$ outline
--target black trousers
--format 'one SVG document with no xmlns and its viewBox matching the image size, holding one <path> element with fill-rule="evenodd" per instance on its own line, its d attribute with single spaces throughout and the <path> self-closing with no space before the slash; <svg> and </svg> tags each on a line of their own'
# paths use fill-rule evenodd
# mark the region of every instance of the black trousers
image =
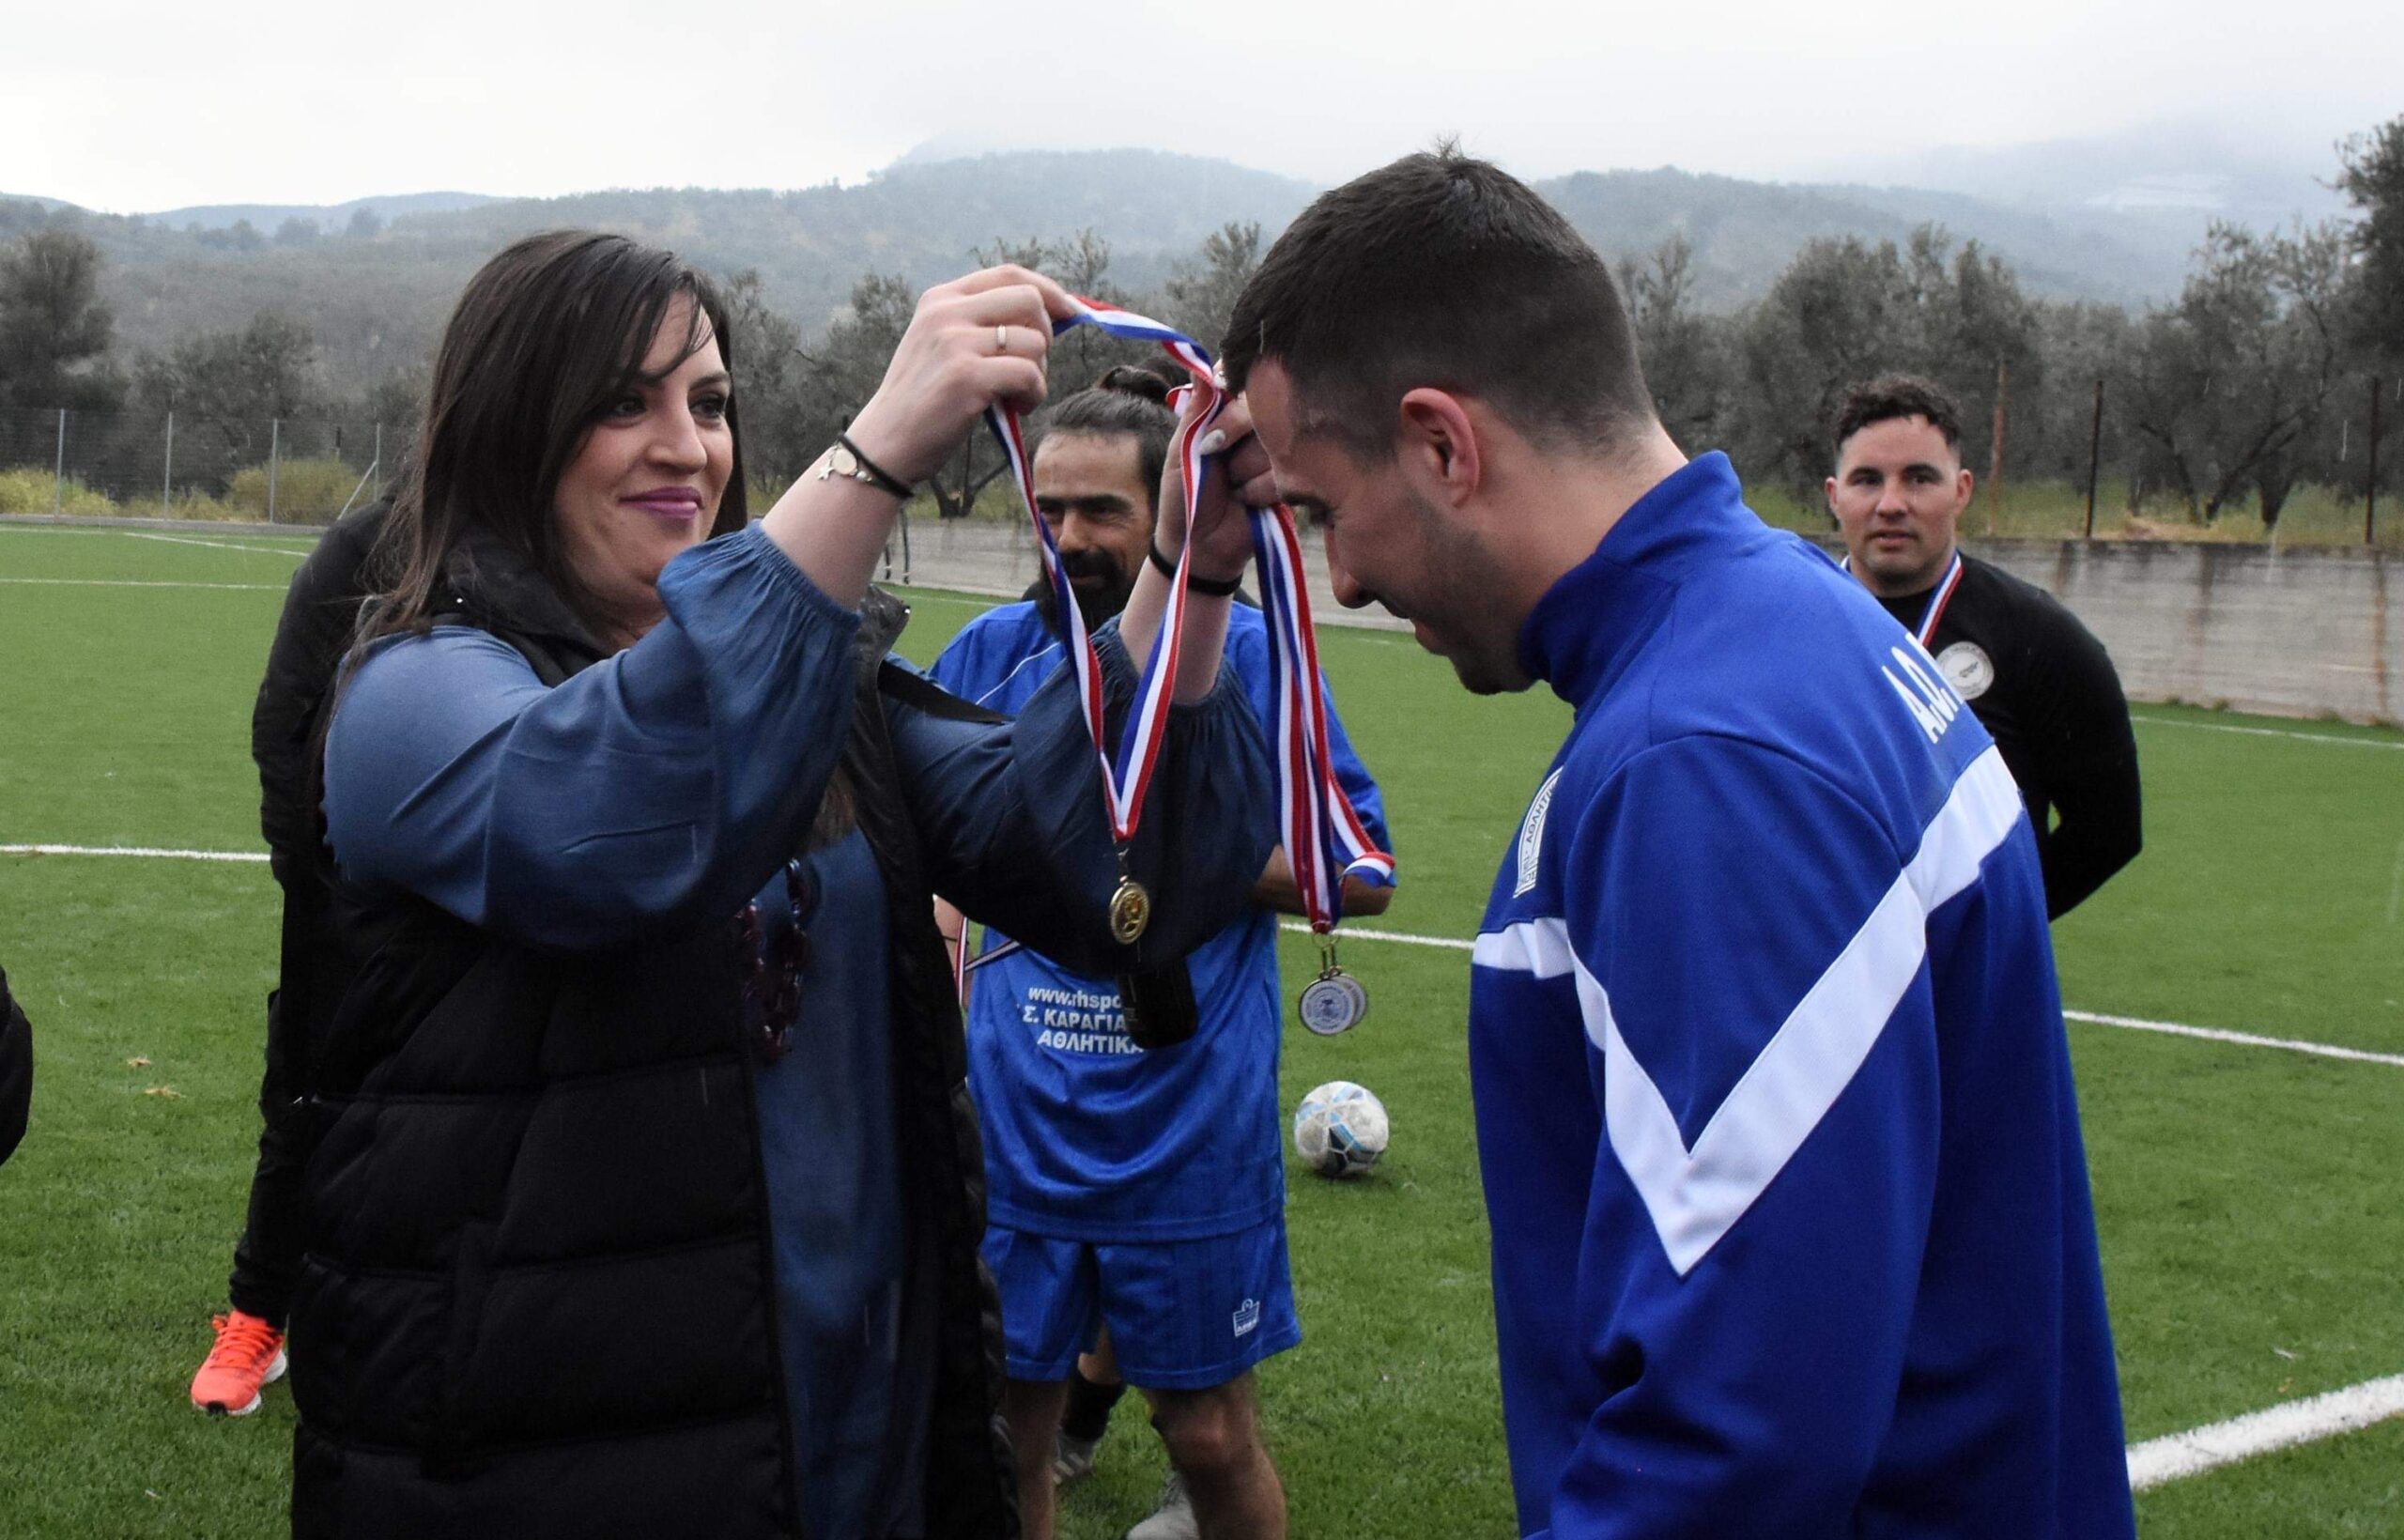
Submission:
<svg viewBox="0 0 2404 1540">
<path fill-rule="evenodd" d="M 5 1162 L 17 1148 L 27 1130 L 34 1067 L 30 1023 L 10 995 L 5 969 L 0 969 L 0 1162 Z"/>
<path fill-rule="evenodd" d="M 303 1178 L 310 1142 L 311 1115 L 305 1098 L 304 1075 L 311 1054 L 298 1024 L 301 1012 L 285 1010 L 283 990 L 269 995 L 265 1067 L 258 1103 L 263 1122 L 244 1229 L 236 1245 L 228 1296 L 235 1309 L 264 1318 L 281 1330 L 287 1315 L 303 1249 Z"/>
<path fill-rule="evenodd" d="M 281 930 L 279 988 L 268 997 L 265 1061 L 258 1103 L 263 1122 L 244 1229 L 236 1246 L 228 1293 L 234 1307 L 283 1328 L 307 1242 L 304 1170 L 322 1125 L 311 1098 L 322 1033 L 347 988 L 352 970 L 323 880 L 311 869 L 290 870 L 279 859 L 275 871 L 285 894 Z"/>
</svg>

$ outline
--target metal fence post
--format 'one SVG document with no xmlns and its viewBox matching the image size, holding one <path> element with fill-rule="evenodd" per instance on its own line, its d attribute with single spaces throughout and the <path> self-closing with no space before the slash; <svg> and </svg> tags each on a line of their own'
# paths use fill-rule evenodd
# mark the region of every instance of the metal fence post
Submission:
<svg viewBox="0 0 2404 1540">
<path fill-rule="evenodd" d="M 270 418 L 271 436 L 267 497 L 267 521 L 271 524 L 275 523 L 276 514 L 277 485 L 280 458 L 280 419 Z"/>
<path fill-rule="evenodd" d="M 375 495 L 379 499 L 382 494 L 381 460 L 381 425 L 379 421 L 374 427 L 374 456 L 371 463 L 375 472 Z"/>
<path fill-rule="evenodd" d="M 67 430 L 68 411 L 64 408 L 58 408 L 54 495 L 54 516 L 60 515 L 63 510 L 64 454 Z"/>
<path fill-rule="evenodd" d="M 2003 475 L 2009 381 L 2008 360 L 1999 360 L 1993 419 L 1990 467 L 1987 489 L 1986 516 L 1986 532 L 1991 535 L 1996 532 L 1997 519 L 2004 499 L 2004 484 Z"/>
<path fill-rule="evenodd" d="M 2104 405 L 2104 380 L 2097 378 L 2094 388 L 2094 402 L 2090 434 L 2090 468 L 2086 504 L 2085 537 L 2090 540 L 2094 537 L 2097 491 L 2100 470 L 2100 437 Z"/>
<path fill-rule="evenodd" d="M 2381 381 L 2374 376 L 2370 383 L 2369 420 L 2365 531 L 2365 545 L 2375 545 L 2375 517 L 2378 480 L 2380 428 L 2380 400 Z"/>
<path fill-rule="evenodd" d="M 174 415 L 172 410 L 167 413 L 165 432 L 164 469 L 162 479 L 162 517 L 172 516 L 172 478 L 174 423 Z"/>
</svg>

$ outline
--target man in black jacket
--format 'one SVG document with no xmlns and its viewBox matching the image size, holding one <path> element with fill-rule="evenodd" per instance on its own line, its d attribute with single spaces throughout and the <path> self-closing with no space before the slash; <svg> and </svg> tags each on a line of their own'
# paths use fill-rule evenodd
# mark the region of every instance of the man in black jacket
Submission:
<svg viewBox="0 0 2404 1540">
<path fill-rule="evenodd" d="M 1961 465 L 1959 408 L 1940 389 L 1923 379 L 1888 375 L 1850 388 L 1841 405 L 1834 433 L 1838 465 L 1825 490 L 1848 548 L 1847 567 L 1930 654 L 1996 742 L 2027 808 L 2041 855 L 2049 918 L 2066 914 L 2137 855 L 2141 845 L 2141 793 L 2135 747 L 2125 697 L 2104 647 L 2070 610 L 2045 592 L 1959 550 L 1955 527 L 1972 494 L 1972 473 Z"/>
<path fill-rule="evenodd" d="M 9 994 L 5 969 L 0 971 L 0 1162 L 4 1162 L 18 1147 L 26 1132 L 33 1075 L 33 1063 L 30 1023 Z"/>
<path fill-rule="evenodd" d="M 336 522 L 295 576 L 286 597 L 254 712 L 253 747 L 262 788 L 261 820 L 274 874 L 284 895 L 279 988 L 269 998 L 266 1061 L 259 1103 L 264 1123 L 244 1229 L 235 1250 L 227 1312 L 214 1317 L 215 1344 L 191 1384 L 193 1406 L 215 1414 L 244 1416 L 260 1405 L 260 1389 L 285 1373 L 284 1328 L 300 1263 L 300 1178 L 308 1151 L 303 1105 L 316 1042 L 348 982 L 350 964 L 335 925 L 323 847 L 315 750 L 318 723 L 369 586 L 363 574 L 390 506 L 380 500 Z"/>
</svg>

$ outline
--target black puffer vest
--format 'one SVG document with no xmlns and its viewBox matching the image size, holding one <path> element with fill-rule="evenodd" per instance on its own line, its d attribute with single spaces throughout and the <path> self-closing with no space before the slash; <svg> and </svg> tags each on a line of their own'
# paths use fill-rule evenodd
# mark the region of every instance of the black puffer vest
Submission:
<svg viewBox="0 0 2404 1540">
<path fill-rule="evenodd" d="M 562 955 L 499 939 L 421 901 L 380 900 L 351 916 L 363 968 L 331 1028 L 317 1084 L 322 1134 L 309 1170 L 313 1237 L 290 1318 L 297 1429 L 292 1523 L 296 1536 L 739 1539 L 800 1536 L 778 1352 L 768 1225 L 741 992 L 750 962 L 724 920 L 604 955 Z M 915 1270 L 933 1297 L 935 1383 L 925 1497 L 929 1540 L 1016 1536 L 1014 1480 L 997 1405 L 1002 1374 L 995 1297 L 979 1260 L 983 1180 L 958 1012 L 914 834 L 901 799 L 883 709 L 888 694 L 934 709 L 968 710 L 881 657 L 907 611 L 871 593 L 844 766 L 889 896 L 897 1143 Z M 454 568 L 450 612 L 509 641 L 553 685 L 603 654 L 539 577 L 486 545 Z"/>
</svg>

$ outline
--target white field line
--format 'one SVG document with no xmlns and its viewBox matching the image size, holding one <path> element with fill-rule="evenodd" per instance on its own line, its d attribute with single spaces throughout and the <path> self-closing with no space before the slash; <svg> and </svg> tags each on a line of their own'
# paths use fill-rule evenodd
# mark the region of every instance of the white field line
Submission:
<svg viewBox="0 0 2404 1540">
<path fill-rule="evenodd" d="M 2172 1023 L 2082 1011 L 2065 1008 L 2063 1014 L 2067 1020 L 2255 1047 L 2273 1048 L 2335 1058 L 2404 1067 L 2404 1055 L 2375 1053 L 2306 1040 L 2285 1039 Z"/>
<path fill-rule="evenodd" d="M 11 577 L 0 577 L 0 584 L 48 586 L 122 587 L 161 589 L 186 589 L 285 593 L 287 587 L 281 584 L 252 584 L 160 580 L 111 579 L 85 579 Z"/>
<path fill-rule="evenodd" d="M 142 857 L 231 863 L 267 863 L 270 857 L 265 853 L 222 852 L 146 847 L 89 847 L 63 844 L 28 843 L 24 844 L 0 844 L 0 855 L 29 855 Z"/>
<path fill-rule="evenodd" d="M 2404 1413 L 2404 1375 L 2396 1375 L 2284 1404 L 2189 1431 L 2162 1437 L 2128 1448 L 2127 1456 L 2131 1486 L 2140 1491 L 2262 1454 L 2357 1430 Z"/>
<path fill-rule="evenodd" d="M 2272 1048 L 2335 1058 L 2404 1067 L 2404 1055 L 2383 1054 L 2305 1040 L 2277 1038 L 2221 1029 L 2065 1009 L 2064 1018 L 2084 1023 L 2175 1035 L 2253 1047 Z M 1473 943 L 1455 938 L 1391 932 L 1354 926 L 1342 931 L 1343 937 L 1365 941 L 1387 942 L 1466 951 L 1473 949 Z M 1284 920 L 1281 928 L 1294 933 L 1309 933 L 1309 927 L 1299 920 Z"/>
<path fill-rule="evenodd" d="M 256 553 L 281 555 L 296 561 L 304 561 L 311 552 L 277 547 L 254 546 L 144 531 L 119 531 L 128 537 L 131 538 Z"/>
<path fill-rule="evenodd" d="M 2132 714 L 2132 720 L 2137 724 L 2219 732 L 2247 735 L 2275 737 L 2338 746 L 2404 751 L 2404 740 L 2389 740 L 2240 726 L 2232 724 L 2198 722 Z"/>
<path fill-rule="evenodd" d="M 1340 937 L 1396 943 L 1465 951 L 1473 950 L 1474 942 L 1456 938 L 1392 932 L 1352 926 L 1342 929 Z M 1290 932 L 1307 934 L 1311 932 L 1307 923 L 1288 918 L 1281 923 L 1281 929 Z"/>
</svg>

